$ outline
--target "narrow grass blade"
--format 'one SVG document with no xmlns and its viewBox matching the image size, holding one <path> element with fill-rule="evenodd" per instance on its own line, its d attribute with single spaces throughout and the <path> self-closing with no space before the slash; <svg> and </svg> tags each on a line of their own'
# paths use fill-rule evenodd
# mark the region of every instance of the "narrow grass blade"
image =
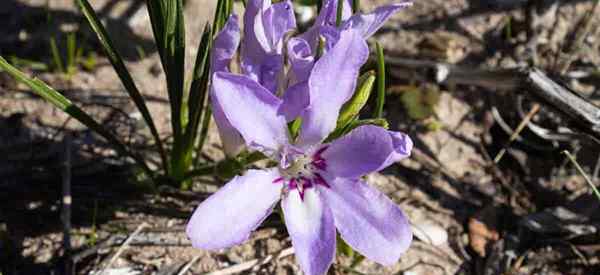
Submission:
<svg viewBox="0 0 600 275">
<path fill-rule="evenodd" d="M 146 173 L 152 177 L 155 177 L 153 173 L 142 158 L 129 150 L 127 148 L 117 137 L 103 127 L 85 112 L 71 102 L 71 101 L 39 79 L 30 78 L 7 62 L 3 57 L 0 57 L 0 68 L 6 72 L 18 81 L 28 86 L 35 93 L 80 122 L 103 137 L 116 148 L 119 153 L 129 156 L 133 159 L 144 169 Z"/>
<path fill-rule="evenodd" d="M 210 49 L 212 42 L 211 33 L 211 26 L 206 24 L 198 49 L 189 93 L 188 104 L 188 113 L 189 121 L 185 132 L 186 140 L 191 140 L 192 145 L 195 139 L 203 110 L 204 102 L 207 96 L 210 67 Z"/>
<path fill-rule="evenodd" d="M 162 161 L 163 167 L 168 174 L 168 164 L 166 154 L 153 120 L 143 97 L 137 88 L 120 55 L 114 47 L 112 42 L 109 37 L 107 32 L 99 20 L 93 9 L 87 0 L 77 0 L 78 5 L 94 31 L 97 35 L 99 40 L 128 94 L 133 100 L 135 104 L 149 128 L 154 139 Z"/>
<path fill-rule="evenodd" d="M 212 114 L 212 110 L 210 104 L 208 104 L 208 100 L 206 100 L 206 103 L 204 109 L 204 114 L 202 118 L 202 122 L 200 130 L 200 134 L 198 140 L 197 152 L 201 152 L 206 141 L 208 133 L 211 118 Z M 196 166 L 199 162 L 200 158 L 200 154 L 199 153 L 194 161 L 194 166 Z"/>
<path fill-rule="evenodd" d="M 64 73 L 65 71 L 60 53 L 58 49 L 57 43 L 55 37 L 50 37 L 50 40 L 49 40 L 52 58 L 53 60 L 54 66 L 59 72 Z"/>
<path fill-rule="evenodd" d="M 150 0 L 146 2 L 157 47 L 161 60 L 162 65 L 166 76 L 168 93 L 171 110 L 171 121 L 173 132 L 173 148 L 171 154 L 171 176 L 177 179 L 183 176 L 183 167 L 174 167 L 180 156 L 183 152 L 183 146 L 182 142 L 183 134 L 183 117 L 182 108 L 184 93 L 185 41 L 185 35 L 183 9 L 183 5 L 182 0 Z"/>
<path fill-rule="evenodd" d="M 383 109 L 385 101 L 385 74 L 386 76 L 385 63 L 383 49 L 380 44 L 376 41 L 377 61 L 377 97 L 375 113 L 375 118 L 382 118 L 383 114 Z"/>
<path fill-rule="evenodd" d="M 199 45 L 191 83 L 187 105 L 189 121 L 186 126 L 183 141 L 183 152 L 179 157 L 179 162 L 188 168 L 192 163 L 192 155 L 199 131 L 198 130 L 207 97 L 210 68 L 210 49 L 212 38 L 210 25 L 206 24 L 202 38 Z"/>
</svg>

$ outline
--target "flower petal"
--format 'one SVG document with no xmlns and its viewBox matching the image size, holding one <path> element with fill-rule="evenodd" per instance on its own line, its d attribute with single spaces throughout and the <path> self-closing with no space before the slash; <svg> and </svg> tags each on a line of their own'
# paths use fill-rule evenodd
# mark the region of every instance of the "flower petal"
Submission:
<svg viewBox="0 0 600 275">
<path fill-rule="evenodd" d="M 313 187 L 304 191 L 304 199 L 302 200 L 297 189 L 292 190 L 282 199 L 282 207 L 287 228 L 290 235 L 298 262 L 306 275 L 325 275 L 333 260 L 335 253 L 335 229 L 332 216 L 331 211 L 323 202 L 318 192 Z"/>
<path fill-rule="evenodd" d="M 320 12 L 315 21 L 315 25 L 321 26 L 324 25 L 335 26 L 337 18 L 337 10 L 338 0 L 325 0 L 322 7 Z M 341 18 L 342 22 L 350 18 L 352 14 L 352 5 L 351 0 L 345 0 L 344 5 L 342 11 L 342 16 Z"/>
<path fill-rule="evenodd" d="M 254 81 L 245 76 L 222 72 L 214 74 L 212 83 L 214 88 L 213 99 L 214 104 L 220 106 L 226 118 L 231 124 L 242 136 L 249 147 L 261 150 L 277 150 L 280 146 L 288 143 L 288 133 L 285 118 L 277 113 L 281 104 L 281 100 Z"/>
<path fill-rule="evenodd" d="M 330 184 L 331 188 L 323 189 L 322 195 L 326 203 L 330 207 L 334 217 L 335 225 L 342 238 L 354 249 L 373 261 L 386 265 L 391 265 L 397 262 L 399 258 L 408 248 L 412 240 L 412 232 L 408 220 L 399 207 L 383 194 L 362 181 L 337 178 Z"/>
<path fill-rule="evenodd" d="M 319 14 L 315 20 L 315 23 L 305 32 L 300 35 L 301 38 L 307 41 L 313 50 L 317 49 L 318 43 L 317 37 L 321 34 L 321 29 L 326 26 L 336 28 L 337 6 L 338 0 L 324 0 Z M 342 12 L 342 22 L 350 18 L 352 14 L 352 7 L 351 0 L 344 0 L 344 6 Z"/>
<path fill-rule="evenodd" d="M 393 163 L 409 156 L 413 144 L 410 138 L 405 134 L 398 132 L 389 131 L 377 126 L 369 125 L 365 125 L 355 129 L 348 134 L 334 141 L 321 155 L 327 164 L 327 171 L 334 176 L 348 178 L 357 178 L 368 173 L 381 170 Z"/>
<path fill-rule="evenodd" d="M 398 3 L 384 6 L 376 8 L 372 13 L 364 14 L 356 14 L 352 16 L 342 25 L 342 29 L 352 28 L 358 31 L 365 38 L 367 38 L 374 34 L 385 22 L 388 18 L 401 9 L 412 5 L 412 2 L 401 2 L 403 3 Z"/>
<path fill-rule="evenodd" d="M 309 76 L 312 68 L 314 64 L 314 59 L 311 48 L 307 41 L 301 38 L 293 37 L 288 41 L 287 46 L 287 51 L 288 59 L 290 63 L 291 67 L 291 71 L 293 75 L 293 81 L 289 84 L 294 84 L 300 82 L 307 81 Z"/>
<path fill-rule="evenodd" d="M 244 146 L 244 140 L 241 135 L 231 124 L 223 112 L 221 105 L 216 101 L 216 97 L 214 94 L 215 92 L 213 87 L 211 84 L 211 96 L 210 96 L 213 113 L 213 115 L 221 141 L 222 141 L 225 154 L 230 157 L 236 156 L 238 154 L 243 150 Z"/>
<path fill-rule="evenodd" d="M 244 38 L 241 48 L 241 66 L 243 73 L 259 83 L 273 93 L 277 93 L 278 82 L 283 72 L 283 38 L 285 33 L 296 26 L 293 10 L 289 1 L 277 3 L 271 6 L 271 0 L 249 0 L 246 9 L 244 16 Z"/>
<path fill-rule="evenodd" d="M 261 46 L 269 53 L 282 53 L 283 39 L 284 35 L 289 31 L 296 28 L 296 24 L 294 12 L 292 7 L 292 3 L 289 1 L 280 2 L 272 5 L 262 11 L 260 15 L 255 17 L 254 32 L 256 37 Z"/>
<path fill-rule="evenodd" d="M 298 83 L 289 88 L 285 93 L 283 97 L 283 102 L 280 108 L 279 113 L 285 117 L 288 122 L 293 120 L 300 116 L 304 110 L 309 104 L 308 82 L 306 81 L 304 82 Z"/>
<path fill-rule="evenodd" d="M 215 37 L 214 44 L 211 54 L 211 68 L 212 72 L 229 71 L 228 67 L 239 45 L 240 39 L 240 32 L 237 15 L 231 15 L 224 27 Z M 213 86 L 211 85 L 211 99 L 213 107 L 213 113 L 219 134 L 222 141 L 225 153 L 229 156 L 235 156 L 243 149 L 244 141 L 239 133 L 229 122 L 225 116 L 220 105 L 213 101 L 214 97 L 212 95 L 214 92 Z"/>
<path fill-rule="evenodd" d="M 228 67 L 239 45 L 240 39 L 240 32 L 237 15 L 231 15 L 221 31 L 216 35 L 211 55 L 211 68 L 213 72 L 228 71 Z"/>
<path fill-rule="evenodd" d="M 309 92 L 310 104 L 303 116 L 303 123 L 298 141 L 300 146 L 308 146 L 320 143 L 335 127 L 341 106 L 351 97 L 354 91 L 360 67 L 365 63 L 368 57 L 368 49 L 365 40 L 357 33 L 351 30 L 341 32 L 340 38 L 333 48 L 326 53 L 316 62 L 309 78 Z"/>
<path fill-rule="evenodd" d="M 249 170 L 245 175 L 235 177 L 223 187 L 204 201 L 197 207 L 186 228 L 186 233 L 192 242 L 193 247 L 211 250 L 229 247 L 245 241 L 253 230 L 270 214 L 275 203 L 280 199 L 282 184 L 274 184 L 273 181 L 280 176 L 276 169 L 268 170 Z"/>
</svg>

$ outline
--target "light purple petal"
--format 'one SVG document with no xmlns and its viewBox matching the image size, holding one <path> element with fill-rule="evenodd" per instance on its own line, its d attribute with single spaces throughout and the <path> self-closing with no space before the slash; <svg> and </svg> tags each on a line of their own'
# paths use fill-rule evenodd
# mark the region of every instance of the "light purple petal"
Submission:
<svg viewBox="0 0 600 275">
<path fill-rule="evenodd" d="M 244 39 L 241 45 L 241 64 L 242 72 L 250 77 L 255 81 L 260 82 L 262 77 L 261 68 L 266 56 L 266 51 L 258 41 L 254 31 L 255 19 L 260 16 L 262 10 L 264 5 L 270 5 L 270 0 L 249 0 L 247 3 L 244 15 Z"/>
<path fill-rule="evenodd" d="M 410 138 L 406 135 L 402 133 L 389 131 L 377 126 L 369 125 L 365 125 L 355 129 L 348 134 L 334 141 L 321 155 L 325 160 L 327 164 L 327 171 L 331 174 L 335 176 L 347 178 L 357 178 L 368 173 L 381 170 L 393 163 L 409 156 L 413 144 Z"/>
<path fill-rule="evenodd" d="M 335 253 L 335 229 L 332 216 L 331 211 L 323 202 L 318 192 L 313 188 L 305 191 L 303 201 L 297 189 L 290 191 L 282 200 L 282 207 L 287 228 L 293 244 L 297 260 L 306 275 L 325 275 L 333 260 Z"/>
<path fill-rule="evenodd" d="M 220 138 L 223 144 L 223 149 L 226 155 L 231 157 L 235 156 L 243 150 L 244 146 L 244 141 L 241 135 L 231 124 L 223 112 L 221 105 L 216 101 L 215 92 L 213 87 L 211 84 L 211 94 L 210 96 L 213 113 L 214 118 Z"/>
<path fill-rule="evenodd" d="M 285 118 L 277 113 L 281 103 L 281 100 L 254 81 L 245 76 L 228 73 L 220 72 L 214 74 L 212 83 L 215 91 L 213 94 L 214 100 L 222 109 L 224 115 L 231 124 L 243 137 L 249 147 L 261 150 L 277 150 L 279 147 L 288 143 L 288 132 Z"/>
<path fill-rule="evenodd" d="M 271 1 L 267 0 L 252 0 L 248 2 L 244 16 L 244 37 L 241 47 L 241 64 L 242 72 L 265 87 L 273 93 L 277 93 L 278 81 L 283 71 L 283 38 L 285 33 L 294 28 L 296 24 L 291 2 L 287 1 L 278 3 L 271 5 Z"/>
<path fill-rule="evenodd" d="M 236 15 L 231 15 L 221 31 L 216 35 L 213 46 L 211 56 L 211 68 L 213 72 L 225 71 L 229 71 L 228 67 L 239 45 L 240 39 L 240 31 L 238 23 L 238 19 Z"/>
<path fill-rule="evenodd" d="M 360 180 L 352 180 L 337 178 L 331 184 L 331 189 L 322 189 L 321 194 L 333 213 L 335 225 L 342 238 L 354 249 L 369 259 L 384 265 L 393 265 L 408 248 L 412 240 L 412 232 L 408 220 L 399 207 L 383 194 Z"/>
<path fill-rule="evenodd" d="M 255 16 L 254 33 L 262 47 L 268 53 L 275 53 L 282 54 L 283 38 L 286 33 L 296 28 L 296 23 L 291 1 L 286 1 L 274 4 L 262 11 L 260 16 Z"/>
<path fill-rule="evenodd" d="M 308 146 L 320 143 L 335 127 L 341 106 L 351 97 L 354 91 L 360 67 L 365 63 L 368 57 L 368 49 L 365 40 L 357 33 L 350 30 L 341 33 L 338 43 L 329 51 L 325 54 L 316 62 L 309 78 L 309 91 L 310 103 L 303 116 L 303 122 L 298 141 L 300 146 Z"/>
<path fill-rule="evenodd" d="M 285 117 L 288 122 L 293 120 L 300 116 L 303 112 L 305 108 L 309 105 L 309 101 L 308 82 L 306 81 L 304 82 L 298 83 L 289 88 L 285 93 L 283 97 L 283 102 L 280 108 L 279 113 Z"/>
<path fill-rule="evenodd" d="M 287 51 L 288 59 L 290 63 L 293 76 L 292 84 L 308 80 L 309 75 L 312 68 L 314 64 L 314 59 L 311 48 L 307 41 L 297 37 L 293 37 L 288 41 L 287 46 Z"/>
<path fill-rule="evenodd" d="M 224 27 L 216 36 L 214 41 L 214 45 L 211 51 L 211 70 L 214 72 L 229 71 L 228 67 L 239 45 L 240 39 L 240 30 L 238 24 L 238 20 L 236 15 L 231 15 Z M 220 137 L 222 141 L 225 153 L 229 156 L 236 156 L 243 148 L 244 141 L 238 131 L 233 128 L 223 113 L 221 106 L 214 101 L 214 89 L 211 85 L 211 100 L 213 107 L 213 113 Z"/>
<path fill-rule="evenodd" d="M 317 17 L 315 21 L 315 25 L 324 25 L 335 26 L 337 17 L 337 8 L 338 0 L 325 0 L 322 6 L 321 11 Z M 352 14 L 352 4 L 351 0 L 345 0 L 344 5 L 342 11 L 342 19 L 341 17 L 342 22 L 350 18 Z"/>
<path fill-rule="evenodd" d="M 194 212 L 186 228 L 186 233 L 192 242 L 193 247 L 203 249 L 212 250 L 226 248 L 240 243 L 246 240 L 250 234 L 271 212 L 274 205 L 280 198 L 282 185 L 272 183 L 280 175 L 275 168 L 268 170 L 249 170 L 245 175 L 235 177 L 223 187 L 200 204 Z"/>
<path fill-rule="evenodd" d="M 367 38 L 374 34 L 385 22 L 387 19 L 401 9 L 412 5 L 412 2 L 404 2 L 402 3 L 392 4 L 376 8 L 372 13 L 364 14 L 356 14 L 350 17 L 341 27 L 344 29 L 351 28 L 358 31 L 365 38 Z"/>
<path fill-rule="evenodd" d="M 338 0 L 324 0 L 319 14 L 315 20 L 315 23 L 304 33 L 300 35 L 301 38 L 307 41 L 313 50 L 314 51 L 318 44 L 317 40 L 318 36 L 321 32 L 321 27 L 327 26 L 335 28 L 336 27 L 337 7 Z M 350 18 L 352 14 L 352 7 L 351 0 L 344 0 L 344 6 L 342 12 L 342 22 Z"/>
</svg>

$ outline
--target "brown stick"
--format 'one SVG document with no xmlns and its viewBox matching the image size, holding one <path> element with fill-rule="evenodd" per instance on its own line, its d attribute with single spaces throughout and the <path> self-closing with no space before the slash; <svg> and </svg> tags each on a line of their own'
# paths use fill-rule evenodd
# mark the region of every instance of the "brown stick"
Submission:
<svg viewBox="0 0 600 275">
<path fill-rule="evenodd" d="M 600 144 L 600 108 L 569 89 L 552 80 L 543 72 L 537 68 L 511 69 L 494 70 L 469 68 L 438 62 L 391 57 L 387 56 L 385 61 L 392 66 L 390 74 L 396 78 L 413 79 L 441 83 L 468 85 L 483 87 L 493 90 L 504 90 L 516 92 L 522 92 L 544 104 L 552 107 L 563 117 L 568 119 L 581 131 L 591 136 Z"/>
</svg>

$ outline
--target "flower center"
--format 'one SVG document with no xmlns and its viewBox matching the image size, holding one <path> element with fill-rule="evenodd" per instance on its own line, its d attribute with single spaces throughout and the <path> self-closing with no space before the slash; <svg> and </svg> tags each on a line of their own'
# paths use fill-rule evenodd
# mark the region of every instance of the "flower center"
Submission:
<svg viewBox="0 0 600 275">
<path fill-rule="evenodd" d="M 290 164 L 285 167 L 279 167 L 281 176 L 273 181 L 273 183 L 283 183 L 284 185 L 285 191 L 290 191 L 296 189 L 298 189 L 301 199 L 304 199 L 304 191 L 317 185 L 321 185 L 329 188 L 329 186 L 325 179 L 319 173 L 326 171 L 327 166 L 325 160 L 320 156 L 327 148 L 327 146 L 320 148 L 313 156 L 308 156 L 304 154 L 288 155 L 292 160 Z"/>
</svg>

